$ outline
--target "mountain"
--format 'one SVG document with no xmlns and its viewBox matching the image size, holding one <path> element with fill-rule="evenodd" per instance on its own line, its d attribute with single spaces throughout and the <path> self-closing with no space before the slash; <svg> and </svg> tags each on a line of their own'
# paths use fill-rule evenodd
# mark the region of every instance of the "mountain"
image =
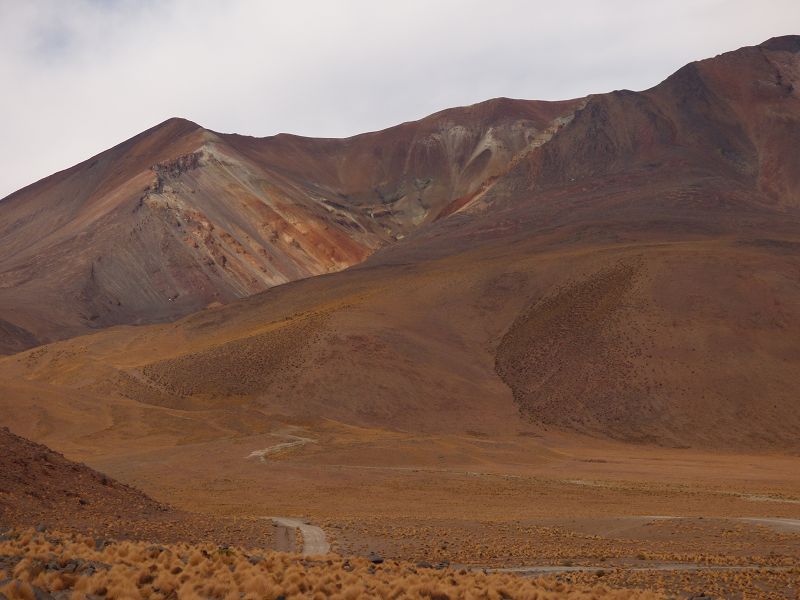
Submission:
<svg viewBox="0 0 800 600">
<path fill-rule="evenodd" d="M 249 164 L 261 163 L 299 185 L 331 202 L 330 189 L 340 193 L 336 209 L 358 221 L 363 254 L 346 270 L 296 281 L 169 323 L 136 328 L 117 327 L 0 359 L 0 402 L 6 419 L 26 434 L 81 453 L 103 453 L 126 444 L 201 444 L 223 437 L 261 434 L 281 423 L 319 424 L 330 420 L 354 426 L 476 435 L 557 430 L 638 443 L 736 449 L 800 451 L 800 411 L 795 392 L 800 382 L 800 156 L 794 151 L 800 132 L 800 37 L 788 36 L 687 65 L 660 84 L 644 92 L 618 91 L 558 105 L 500 100 L 436 115 L 417 123 L 342 141 L 314 141 L 281 136 L 264 141 L 212 134 Z M 203 167 L 189 168 L 171 167 L 179 182 L 155 187 L 143 205 L 185 186 L 201 198 Z M 472 132 L 463 152 L 422 153 L 427 135 L 428 128 L 443 127 L 440 140 Z M 473 169 L 493 127 L 523 119 L 537 124 L 525 135 L 521 125 L 507 125 L 508 152 L 494 149 Z M 409 195 L 409 186 L 428 177 L 432 184 Z M 370 169 L 345 168 L 354 157 Z M 27 321 L 4 319 L 31 332 Z M 475 125 L 452 126 L 443 116 Z M 375 215 L 382 203 L 398 208 Z"/>
<path fill-rule="evenodd" d="M 91 159 L 16 192 L 0 203 L 0 352 L 9 352 L 106 326 L 171 320 L 216 303 L 226 303 L 292 280 L 337 271 L 360 262 L 377 249 L 438 218 L 454 200 L 476 192 L 486 180 L 501 173 L 519 155 L 544 142 L 577 106 L 576 102 L 540 102 L 499 99 L 468 107 L 443 111 L 422 120 L 347 139 L 314 139 L 282 134 L 264 139 L 214 133 L 183 119 L 171 119 Z"/>
</svg>

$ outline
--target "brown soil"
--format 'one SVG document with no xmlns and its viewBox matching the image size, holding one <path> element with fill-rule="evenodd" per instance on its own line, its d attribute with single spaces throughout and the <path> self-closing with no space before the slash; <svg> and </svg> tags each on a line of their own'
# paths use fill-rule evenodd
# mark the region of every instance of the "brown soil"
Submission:
<svg viewBox="0 0 800 600">
<path fill-rule="evenodd" d="M 190 540 L 270 546 L 272 542 L 272 528 L 270 523 L 254 519 L 235 520 L 185 512 L 155 501 L 144 494 L 82 464 L 70 461 L 42 445 L 33 443 L 13 434 L 5 428 L 0 428 L 0 526 L 34 526 L 40 529 L 54 527 L 72 531 L 90 532 L 99 539 L 110 537 L 148 540 L 152 542 L 173 542 L 179 540 Z"/>
</svg>

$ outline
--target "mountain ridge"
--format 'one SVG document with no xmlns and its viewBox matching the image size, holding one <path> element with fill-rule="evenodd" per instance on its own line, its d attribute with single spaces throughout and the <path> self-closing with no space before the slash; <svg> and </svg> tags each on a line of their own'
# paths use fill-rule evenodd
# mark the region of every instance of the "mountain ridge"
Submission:
<svg viewBox="0 0 800 600">
<path fill-rule="evenodd" d="M 246 292 L 250 240 L 276 231 L 274 263 L 289 266 L 325 247 L 325 236 L 310 244 L 311 234 L 347 230 L 356 245 L 348 267 L 310 277 L 298 272 L 293 281 L 165 325 L 111 329 L 0 359 L 8 419 L 21 420 L 20 406 L 33 405 L 41 415 L 22 432 L 60 437 L 58 445 L 86 444 L 77 431 L 92 429 L 101 447 L 133 433 L 120 427 L 149 418 L 171 423 L 177 410 L 195 420 L 200 413 L 221 422 L 198 431 L 252 432 L 276 420 L 283 423 L 333 421 L 361 426 L 439 433 L 562 430 L 621 441 L 683 447 L 796 451 L 800 421 L 793 391 L 800 368 L 794 342 L 799 330 L 800 165 L 791 149 L 800 134 L 800 63 L 796 52 L 750 47 L 687 65 L 650 90 L 597 95 L 568 104 L 504 101 L 389 130 L 393 145 L 379 144 L 386 132 L 320 143 L 325 152 L 310 153 L 308 140 L 205 137 L 202 145 L 151 173 L 141 213 L 210 252 L 203 221 L 226 224 L 227 277 Z M 55 432 L 52 424 L 63 419 L 65 388 L 98 408 L 93 421 Z M 229 203 L 215 202 L 224 192 L 237 203 L 278 213 L 287 225 L 257 231 L 247 211 L 231 215 Z M 99 291 L 109 289 L 105 264 L 93 263 Z M 482 109 L 498 118 L 490 124 L 470 121 Z M 423 168 L 435 169 L 436 178 L 422 186 Z M 770 48 L 795 47 L 792 38 L 769 43 Z M 210 254 L 217 270 L 225 269 L 220 253 Z M 307 274 L 325 261 L 307 263 Z M 102 295 L 89 287 L 87 300 Z M 177 267 L 175 277 L 194 272 Z M 152 435 L 142 421 L 140 435 Z"/>
<path fill-rule="evenodd" d="M 14 193 L 0 203 L 6 254 L 0 265 L 0 315 L 25 334 L 6 344 L 6 352 L 35 338 L 39 343 L 107 325 L 169 320 L 216 302 L 225 302 L 297 278 L 338 270 L 359 262 L 377 248 L 393 241 L 435 215 L 457 190 L 469 191 L 525 144 L 527 134 L 545 126 L 554 113 L 569 109 L 571 102 L 549 103 L 503 99 L 442 111 L 419 121 L 345 139 L 317 139 L 283 135 L 261 138 L 215 133 L 185 119 L 172 118 L 82 163 Z M 59 314 L 20 314 L 25 304 L 19 296 L 53 296 L 56 286 L 64 307 Z M 118 244 L 125 236 L 140 248 L 136 257 Z M 473 156 L 476 145 L 484 143 L 480 156 Z"/>
</svg>

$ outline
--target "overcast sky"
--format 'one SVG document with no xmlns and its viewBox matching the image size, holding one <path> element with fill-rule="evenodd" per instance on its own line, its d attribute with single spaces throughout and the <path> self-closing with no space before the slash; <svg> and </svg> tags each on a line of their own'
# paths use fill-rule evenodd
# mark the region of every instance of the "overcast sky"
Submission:
<svg viewBox="0 0 800 600">
<path fill-rule="evenodd" d="M 353 1 L 139 0 L 0 0 L 0 198 L 23 186 L 87 158 L 172 116 L 183 116 L 213 130 L 263 136 L 285 131 L 312 136 L 345 136 L 386 127 L 443 109 L 499 96 L 542 99 L 561 99 L 624 88 L 639 90 L 654 85 L 687 62 L 788 33 L 800 33 L 800 0 L 516 1 Z"/>
</svg>

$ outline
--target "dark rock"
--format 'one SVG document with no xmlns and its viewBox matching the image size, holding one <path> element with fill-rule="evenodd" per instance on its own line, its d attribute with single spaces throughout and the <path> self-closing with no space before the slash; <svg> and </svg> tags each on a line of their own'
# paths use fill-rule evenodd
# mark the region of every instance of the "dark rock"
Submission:
<svg viewBox="0 0 800 600">
<path fill-rule="evenodd" d="M 86 562 L 81 559 L 70 559 L 64 564 L 63 568 L 63 572 L 73 574 L 82 571 L 85 567 Z"/>
<path fill-rule="evenodd" d="M 76 573 L 82 566 L 84 562 L 79 559 L 69 560 L 65 567 L 65 572 L 70 573 Z"/>
<path fill-rule="evenodd" d="M 48 592 L 39 588 L 35 586 L 32 586 L 35 600 L 55 600 L 54 596 Z"/>
<path fill-rule="evenodd" d="M 256 565 L 264 561 L 264 559 L 262 556 L 254 555 L 248 557 L 248 562 L 253 565 Z"/>
<path fill-rule="evenodd" d="M 369 555 L 368 559 L 374 564 L 380 564 L 384 562 L 384 559 L 379 555 L 373 552 Z"/>
<path fill-rule="evenodd" d="M 32 578 L 42 572 L 45 568 L 45 564 L 42 560 L 34 558 L 31 562 L 27 570 Z"/>
<path fill-rule="evenodd" d="M 96 571 L 105 571 L 110 569 L 112 565 L 97 561 L 83 561 L 78 570 L 80 574 L 85 576 L 89 576 L 93 575 Z"/>
<path fill-rule="evenodd" d="M 434 567 L 433 566 L 431 562 L 426 561 L 420 561 L 416 563 L 416 567 L 421 568 L 429 569 Z"/>
</svg>

